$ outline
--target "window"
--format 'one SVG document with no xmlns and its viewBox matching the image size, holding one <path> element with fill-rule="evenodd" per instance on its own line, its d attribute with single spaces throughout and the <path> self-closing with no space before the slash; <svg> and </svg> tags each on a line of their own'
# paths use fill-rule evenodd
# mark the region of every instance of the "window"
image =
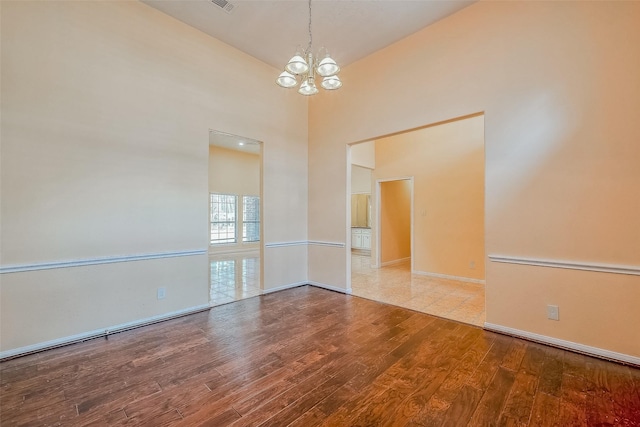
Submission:
<svg viewBox="0 0 640 427">
<path fill-rule="evenodd" d="M 256 196 L 243 196 L 243 242 L 258 242 L 260 239 L 260 198 Z"/>
<path fill-rule="evenodd" d="M 237 196 L 212 193 L 210 195 L 211 231 L 211 245 L 230 243 L 237 243 L 236 224 Z"/>
</svg>

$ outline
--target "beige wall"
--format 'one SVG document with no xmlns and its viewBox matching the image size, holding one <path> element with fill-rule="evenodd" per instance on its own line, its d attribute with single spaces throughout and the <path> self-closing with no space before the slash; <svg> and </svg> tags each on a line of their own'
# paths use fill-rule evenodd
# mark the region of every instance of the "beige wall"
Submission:
<svg viewBox="0 0 640 427">
<path fill-rule="evenodd" d="M 278 71 L 140 2 L 1 2 L 1 195 L 1 267 L 64 262 L 108 257 L 199 250 L 202 255 L 2 274 L 0 287 L 1 311 L 1 351 L 5 351 L 208 304 L 208 145 L 210 128 L 264 141 L 264 237 L 265 243 L 307 240 L 307 100 L 294 93 L 282 90 L 272 83 Z M 270 289 L 307 279 L 307 251 L 268 246 L 264 252 L 264 287 Z M 167 298 L 156 299 L 156 287 L 167 287 Z"/>
<path fill-rule="evenodd" d="M 351 163 L 358 166 L 363 167 L 370 169 L 375 169 L 375 141 L 368 141 L 366 142 L 359 143 L 351 146 Z"/>
<path fill-rule="evenodd" d="M 411 189 L 412 185 L 411 180 L 405 179 L 384 182 L 380 183 L 380 257 L 381 265 L 389 264 L 395 261 L 403 260 L 411 257 Z"/>
<path fill-rule="evenodd" d="M 583 263 L 640 266 L 640 226 L 640 198 L 636 196 L 640 179 L 640 127 L 636 126 L 640 102 L 640 85 L 634 84 L 640 74 L 640 2 L 479 2 L 341 70 L 342 90 L 310 99 L 309 144 L 309 239 L 340 242 L 345 240 L 346 169 L 345 143 L 367 140 L 478 112 L 485 112 L 486 195 L 485 199 L 487 255 L 502 255 Z M 640 300 L 640 276 L 488 262 L 486 274 L 486 314 L 489 323 L 615 352 L 640 357 L 640 312 L 628 302 Z M 332 271 L 333 285 L 347 288 L 347 252 L 341 248 L 329 248 L 338 254 L 331 265 L 310 252 L 310 279 L 323 267 Z M 546 319 L 546 304 L 559 304 L 561 321 Z"/>
<path fill-rule="evenodd" d="M 371 193 L 372 177 L 372 170 L 370 169 L 354 165 L 351 165 L 351 193 L 356 194 Z"/>
<path fill-rule="evenodd" d="M 260 196 L 260 155 L 214 146 L 209 146 L 209 192 L 228 194 Z"/>
<path fill-rule="evenodd" d="M 414 238 L 413 267 L 414 271 L 483 280 L 485 258 L 484 243 L 484 116 L 477 116 L 379 139 L 376 143 L 376 168 L 374 172 L 374 180 L 391 179 L 395 177 L 410 176 L 414 178 Z M 388 260 L 382 249 L 382 263 Z"/>
</svg>

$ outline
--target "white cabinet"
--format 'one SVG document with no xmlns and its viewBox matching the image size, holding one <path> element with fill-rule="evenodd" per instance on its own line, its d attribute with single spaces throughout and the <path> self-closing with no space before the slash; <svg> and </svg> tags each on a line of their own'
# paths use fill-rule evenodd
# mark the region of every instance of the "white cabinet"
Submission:
<svg viewBox="0 0 640 427">
<path fill-rule="evenodd" d="M 367 228 L 352 228 L 352 248 L 357 249 L 367 249 L 367 250 L 371 249 L 371 230 Z"/>
<path fill-rule="evenodd" d="M 358 231 L 360 230 L 352 230 L 352 248 L 361 248 L 362 246 L 362 234 Z"/>
<path fill-rule="evenodd" d="M 366 230 L 366 233 L 363 233 L 362 236 L 362 248 L 365 249 L 371 249 L 371 235 L 370 230 Z"/>
</svg>

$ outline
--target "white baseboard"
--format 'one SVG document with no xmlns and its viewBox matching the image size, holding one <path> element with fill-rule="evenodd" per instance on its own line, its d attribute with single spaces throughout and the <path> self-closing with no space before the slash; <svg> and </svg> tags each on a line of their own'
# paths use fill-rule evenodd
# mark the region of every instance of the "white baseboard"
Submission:
<svg viewBox="0 0 640 427">
<path fill-rule="evenodd" d="M 394 260 L 380 263 L 381 267 L 389 266 L 402 263 L 407 261 L 411 260 L 411 257 L 405 257 L 405 258 Z"/>
<path fill-rule="evenodd" d="M 341 293 L 350 295 L 351 293 L 351 289 L 346 289 L 318 282 L 312 281 L 308 281 L 307 283 L 312 286 L 329 290 Z"/>
<path fill-rule="evenodd" d="M 285 290 L 301 286 L 308 285 L 329 290 L 341 293 L 347 294 L 351 294 L 351 289 L 346 289 L 318 282 L 312 281 L 304 281 L 302 282 L 298 282 L 277 287 L 263 290 L 262 294 L 266 294 Z"/>
<path fill-rule="evenodd" d="M 280 286 L 273 288 L 265 289 L 261 290 L 263 295 L 271 293 L 285 290 L 301 286 L 307 285 L 307 284 L 307 281 L 297 282 Z"/>
<path fill-rule="evenodd" d="M 485 280 L 469 278 L 460 276 L 455 276 L 436 273 L 427 272 L 415 270 L 411 272 L 413 274 L 420 275 L 453 280 L 484 285 L 485 284 Z"/>
<path fill-rule="evenodd" d="M 632 356 L 607 350 L 572 342 L 525 331 L 499 325 L 485 322 L 484 329 L 526 339 L 553 346 L 575 351 L 581 353 L 609 360 L 612 360 L 636 366 L 640 366 L 640 357 Z"/>
<path fill-rule="evenodd" d="M 0 352 L 0 361 L 30 354 L 92 339 L 102 337 L 132 329 L 199 312 L 209 310 L 210 306 L 207 304 L 176 311 L 138 320 L 91 331 L 27 346 Z"/>
</svg>

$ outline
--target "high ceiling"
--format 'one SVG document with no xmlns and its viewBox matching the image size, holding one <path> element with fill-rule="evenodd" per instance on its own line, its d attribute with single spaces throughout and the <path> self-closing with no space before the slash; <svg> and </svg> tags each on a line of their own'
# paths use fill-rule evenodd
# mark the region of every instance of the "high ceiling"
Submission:
<svg viewBox="0 0 640 427">
<path fill-rule="evenodd" d="M 147 4 L 240 50 L 280 70 L 293 54 L 298 46 L 305 48 L 308 42 L 308 23 L 309 9 L 307 0 L 230 0 L 233 10 L 229 13 L 215 3 L 225 4 L 226 0 L 175 0 L 141 0 Z M 326 47 L 340 65 L 345 66 L 401 39 L 471 4 L 475 1 L 442 0 L 415 0 L 411 1 L 397 0 L 314 0 L 312 4 L 312 21 L 313 49 L 316 54 L 320 47 Z"/>
<path fill-rule="evenodd" d="M 251 154 L 260 154 L 260 142 L 254 140 L 216 131 L 210 131 L 209 140 L 210 145 Z"/>
</svg>

